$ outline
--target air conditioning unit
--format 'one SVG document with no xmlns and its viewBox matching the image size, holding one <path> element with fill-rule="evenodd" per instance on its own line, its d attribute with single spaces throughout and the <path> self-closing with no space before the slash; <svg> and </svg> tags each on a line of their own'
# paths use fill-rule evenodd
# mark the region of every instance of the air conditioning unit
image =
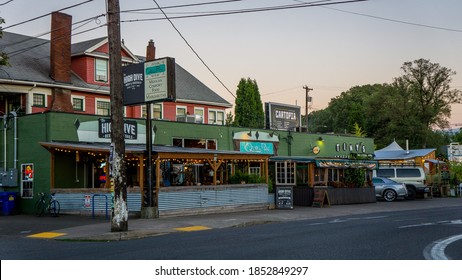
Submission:
<svg viewBox="0 0 462 280">
<path fill-rule="evenodd" d="M 177 115 L 176 117 L 176 121 L 180 122 L 195 123 L 202 123 L 203 121 L 203 117 L 200 115 Z"/>
<path fill-rule="evenodd" d="M 96 75 L 96 80 L 99 81 L 107 81 L 107 77 L 104 75 Z"/>
</svg>

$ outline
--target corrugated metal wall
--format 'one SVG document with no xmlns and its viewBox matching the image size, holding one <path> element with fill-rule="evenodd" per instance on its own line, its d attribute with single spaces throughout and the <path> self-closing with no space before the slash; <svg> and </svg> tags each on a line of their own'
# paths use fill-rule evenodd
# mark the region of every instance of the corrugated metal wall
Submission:
<svg viewBox="0 0 462 280">
<path fill-rule="evenodd" d="M 265 185 L 246 188 L 224 188 L 184 191 L 159 192 L 159 212 L 164 213 L 175 212 L 179 213 L 184 210 L 204 210 L 208 208 L 220 208 L 259 205 L 268 205 L 268 189 Z M 61 208 L 61 213 L 68 213 L 86 215 L 105 215 L 106 208 L 110 216 L 112 204 L 111 194 L 92 194 L 91 193 L 57 193 L 55 197 L 60 202 Z M 141 193 L 127 193 L 127 206 L 130 212 L 139 212 L 141 209 Z M 106 198 L 107 200 L 107 209 L 106 206 Z"/>
</svg>

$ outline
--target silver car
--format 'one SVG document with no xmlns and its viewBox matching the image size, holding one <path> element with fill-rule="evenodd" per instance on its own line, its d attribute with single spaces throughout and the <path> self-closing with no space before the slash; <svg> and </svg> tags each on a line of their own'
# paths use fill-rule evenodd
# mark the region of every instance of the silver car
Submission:
<svg viewBox="0 0 462 280">
<path fill-rule="evenodd" d="M 395 200 L 399 197 L 406 198 L 408 194 L 406 187 L 404 183 L 399 183 L 390 179 L 381 177 L 373 177 L 372 182 L 375 188 L 376 198 L 382 198 L 385 200 L 390 202 Z"/>
</svg>

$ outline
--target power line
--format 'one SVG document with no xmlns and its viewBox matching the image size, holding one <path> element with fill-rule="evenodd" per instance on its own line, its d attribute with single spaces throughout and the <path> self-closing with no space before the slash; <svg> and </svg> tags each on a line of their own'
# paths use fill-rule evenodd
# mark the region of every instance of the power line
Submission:
<svg viewBox="0 0 462 280">
<path fill-rule="evenodd" d="M 51 13 L 48 13 L 37 17 L 20 22 L 6 27 L 2 28 L 3 30 L 27 23 L 31 22 L 44 17 L 51 15 Z M 95 0 L 88 0 L 74 5 L 73 5 L 57 10 L 56 12 L 64 11 L 65 10 L 79 6 L 93 1 Z"/>
<path fill-rule="evenodd" d="M 235 99 L 236 97 L 226 86 L 211 69 L 205 62 L 201 57 L 195 50 L 182 34 L 177 28 L 174 24 L 165 13 L 159 5 L 156 0 L 153 0 L 154 3 L 158 6 L 159 10 L 163 13 L 165 17 L 169 22 L 175 30 L 188 46 L 196 56 L 209 71 L 220 83 Z"/>
<path fill-rule="evenodd" d="M 170 6 L 165 6 L 161 8 L 164 10 L 169 9 L 180 8 L 189 7 L 200 6 L 217 4 L 221 4 L 233 2 L 240 2 L 244 0 L 224 0 L 224 1 L 204 2 L 195 3 L 191 4 L 187 4 Z M 125 10 L 121 11 L 121 13 L 129 13 L 133 12 L 133 13 L 137 12 L 153 10 L 159 10 L 158 6 L 157 8 L 143 8 L 139 9 Z"/>
<path fill-rule="evenodd" d="M 456 32 L 462 33 L 462 30 L 458 29 L 448 28 L 429 25 L 416 23 L 405 21 L 393 19 L 377 16 L 371 15 L 355 12 L 348 11 L 330 7 L 321 7 L 323 8 L 333 10 L 340 12 L 357 15 L 386 21 L 398 23 L 415 26 L 428 28 L 447 31 Z"/>
<path fill-rule="evenodd" d="M 8 1 L 7 1 L 3 3 L 0 4 L 0 6 L 6 5 L 7 4 L 15 0 L 10 0 Z"/>
<path fill-rule="evenodd" d="M 31 46 L 8 53 L 7 52 L 7 56 L 12 57 L 23 53 L 33 49 L 40 46 L 50 43 L 51 42 L 47 40 L 45 42 Z M 73 31 L 78 29 L 101 16 L 106 16 L 104 15 L 99 15 L 99 16 L 92 18 L 91 18 L 84 20 L 71 24 L 71 26 L 76 24 L 83 23 L 83 24 L 71 30 Z M 53 31 L 49 31 L 49 32 L 44 33 L 37 37 L 30 37 L 24 40 L 16 42 L 6 45 L 5 46 L 20 44 L 37 38 L 50 33 Z M 106 26 L 106 24 L 104 24 L 99 26 L 95 27 L 76 33 L 72 34 L 71 37 L 95 30 L 96 29 Z"/>
<path fill-rule="evenodd" d="M 310 7 L 315 7 L 329 5 L 343 4 L 360 2 L 369 1 L 367 0 L 346 0 L 342 1 L 323 3 L 318 3 L 326 1 L 316 1 L 311 3 L 297 4 L 277 6 L 273 6 L 256 8 L 235 10 L 228 10 L 211 12 L 200 14 L 180 16 L 173 17 L 169 17 L 170 20 L 174 19 L 178 19 L 195 18 L 202 17 L 219 16 L 237 14 L 251 13 L 281 10 L 294 9 Z M 146 19 L 120 20 L 125 23 L 129 22 L 136 22 L 151 21 L 164 20 L 164 18 L 150 18 Z"/>
</svg>

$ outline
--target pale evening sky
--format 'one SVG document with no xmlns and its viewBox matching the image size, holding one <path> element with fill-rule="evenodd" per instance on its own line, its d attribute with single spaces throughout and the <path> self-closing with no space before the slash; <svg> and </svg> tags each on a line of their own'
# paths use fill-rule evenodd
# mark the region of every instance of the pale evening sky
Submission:
<svg viewBox="0 0 462 280">
<path fill-rule="evenodd" d="M 231 93 L 210 73 L 159 10 L 154 0 L 119 0 L 121 8 L 121 34 L 126 46 L 135 54 L 145 56 L 147 42 L 152 38 L 156 44 L 156 57 L 174 56 L 176 62 L 232 104 L 239 79 L 249 77 L 257 81 L 263 102 L 274 102 L 300 106 L 305 113 L 305 85 L 314 89 L 310 93 L 313 99 L 310 111 L 325 108 L 330 100 L 353 86 L 378 83 L 391 83 L 393 78 L 404 74 L 400 68 L 404 62 L 424 58 L 458 72 L 453 78 L 452 87 L 462 91 L 462 0 L 371 0 L 367 1 L 261 0 L 224 1 L 216 0 L 156 0 L 178 30 L 207 65 L 231 92 Z M 34 36 L 38 36 L 50 31 L 50 16 L 28 21 L 36 17 L 77 4 L 84 4 L 62 11 L 73 16 L 73 23 L 94 17 L 98 18 L 73 25 L 74 30 L 73 43 L 90 39 L 107 36 L 105 12 L 105 0 L 43 0 L 39 1 L 23 0 L 0 0 L 0 16 L 7 22 L 2 25 L 5 31 Z M 454 105 L 450 124 L 462 124 L 462 104 Z M 306 7 L 307 3 L 315 4 L 349 2 L 347 3 Z M 245 13 L 241 12 L 262 8 L 267 11 Z M 202 16 L 224 12 L 228 15 Z M 180 9 L 171 7 L 188 4 Z M 190 5 L 208 2 L 208 5 Z M 285 9 L 274 9 L 283 6 L 291 8 Z M 49 38 L 48 34 L 40 38 Z M 13 26 L 24 21 L 28 22 Z"/>
</svg>

